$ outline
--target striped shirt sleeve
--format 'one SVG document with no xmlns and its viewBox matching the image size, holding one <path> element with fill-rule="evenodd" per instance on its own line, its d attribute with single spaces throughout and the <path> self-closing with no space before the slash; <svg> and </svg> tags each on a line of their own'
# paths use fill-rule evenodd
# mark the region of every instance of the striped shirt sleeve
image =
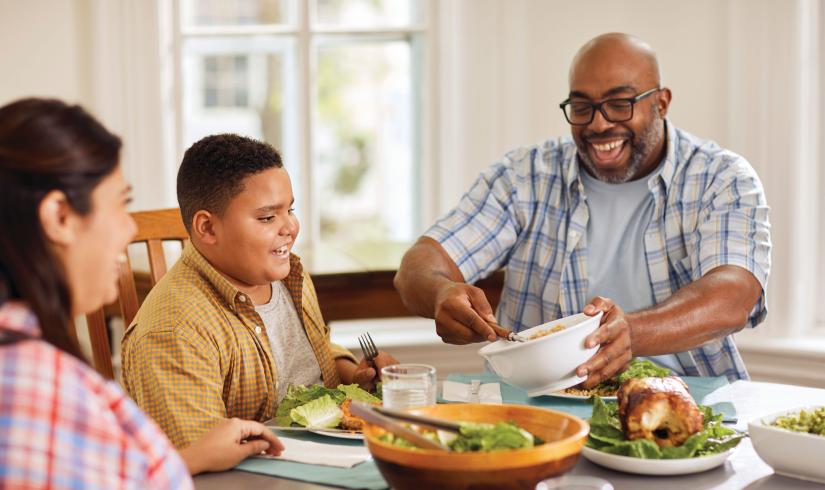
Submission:
<svg viewBox="0 0 825 490">
<path fill-rule="evenodd" d="M 519 219 L 515 178 L 512 166 L 506 163 L 497 163 L 480 175 L 469 191 L 464 195 L 456 207 L 432 226 L 425 234 L 440 243 L 458 267 L 467 283 L 473 283 L 500 268 L 506 263 L 507 257 L 516 241 L 522 226 Z"/>
<path fill-rule="evenodd" d="M 762 290 L 760 298 L 749 316 L 748 325 L 752 327 L 761 322 L 767 314 L 765 295 L 770 267 L 770 226 L 768 218 L 769 208 L 766 202 L 762 185 L 754 170 L 742 157 L 726 161 L 726 167 L 718 173 L 707 189 L 701 203 L 703 207 L 695 236 L 692 261 L 699 266 L 693 268 L 694 280 L 723 265 L 735 265 L 748 270 L 760 283 Z"/>
</svg>

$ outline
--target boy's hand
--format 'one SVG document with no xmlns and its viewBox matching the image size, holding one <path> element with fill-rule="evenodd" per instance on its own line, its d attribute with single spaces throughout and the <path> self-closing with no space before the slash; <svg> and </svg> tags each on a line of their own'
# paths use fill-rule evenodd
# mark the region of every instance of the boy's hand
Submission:
<svg viewBox="0 0 825 490">
<path fill-rule="evenodd" d="M 370 392 L 374 390 L 376 384 L 380 379 L 380 370 L 384 367 L 389 365 L 398 364 L 397 360 L 385 351 L 379 351 L 378 355 L 373 360 L 371 364 L 362 358 L 355 371 L 353 377 L 353 381 L 359 385 L 363 389 Z"/>
</svg>

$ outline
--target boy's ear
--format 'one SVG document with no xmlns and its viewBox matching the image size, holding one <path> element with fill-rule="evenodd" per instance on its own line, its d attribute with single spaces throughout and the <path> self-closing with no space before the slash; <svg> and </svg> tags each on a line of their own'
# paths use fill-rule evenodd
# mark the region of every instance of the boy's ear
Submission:
<svg viewBox="0 0 825 490">
<path fill-rule="evenodd" d="M 193 238 L 197 238 L 199 242 L 209 245 L 214 245 L 217 241 L 217 237 L 215 232 L 216 216 L 208 211 L 204 210 L 199 210 L 193 215 L 192 222 L 192 232 Z"/>
<path fill-rule="evenodd" d="M 38 206 L 38 216 L 47 239 L 53 244 L 65 246 L 69 245 L 75 240 L 76 234 L 77 216 L 68 202 L 66 195 L 61 191 L 54 190 L 46 194 Z"/>
</svg>

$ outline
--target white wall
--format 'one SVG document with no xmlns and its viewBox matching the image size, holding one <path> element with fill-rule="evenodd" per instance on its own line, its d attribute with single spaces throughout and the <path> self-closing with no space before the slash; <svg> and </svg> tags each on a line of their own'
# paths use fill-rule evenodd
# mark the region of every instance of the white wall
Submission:
<svg viewBox="0 0 825 490">
<path fill-rule="evenodd" d="M 558 106 L 568 93 L 568 66 L 575 52 L 584 42 L 601 33 L 615 31 L 635 34 L 650 43 L 658 53 L 664 84 L 671 88 L 674 95 L 670 116 L 680 127 L 725 145 L 729 143 L 727 111 L 729 2 L 714 0 L 679 1 L 675 0 L 576 1 L 500 0 L 456 0 L 439 3 L 442 17 L 453 20 L 441 28 L 441 91 L 446 98 L 441 105 L 442 135 L 442 182 L 459 183 L 442 187 L 440 206 L 442 212 L 450 208 L 480 172 L 512 148 L 567 134 L 570 130 Z"/>
<path fill-rule="evenodd" d="M 47 96 L 88 103 L 89 89 L 88 51 L 84 27 L 87 17 L 86 4 L 81 0 L 0 0 L 0 58 L 0 105 L 24 96 Z"/>
<path fill-rule="evenodd" d="M 55 97 L 82 105 L 102 121 L 104 125 L 123 139 L 122 161 L 126 177 L 135 187 L 134 210 L 176 205 L 174 190 L 175 160 L 178 156 L 169 148 L 162 116 L 165 108 L 162 96 L 161 47 L 159 3 L 151 0 L 0 0 L 0 87 L 0 105 L 27 96 Z"/>
</svg>

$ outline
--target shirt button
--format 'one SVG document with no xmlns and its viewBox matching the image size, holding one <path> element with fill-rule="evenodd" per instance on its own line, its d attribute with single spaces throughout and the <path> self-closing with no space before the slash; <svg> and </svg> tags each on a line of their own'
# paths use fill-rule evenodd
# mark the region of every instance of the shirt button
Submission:
<svg viewBox="0 0 825 490">
<path fill-rule="evenodd" d="M 579 232 L 575 230 L 573 230 L 569 232 L 569 236 L 568 234 L 570 240 L 574 240 L 578 238 L 579 234 Z"/>
<path fill-rule="evenodd" d="M 255 332 L 258 334 L 262 333 L 261 332 L 261 328 L 260 326 L 256 326 L 255 328 Z"/>
<path fill-rule="evenodd" d="M 242 294 L 238 296 L 238 298 L 240 302 L 246 302 L 246 296 Z"/>
</svg>

